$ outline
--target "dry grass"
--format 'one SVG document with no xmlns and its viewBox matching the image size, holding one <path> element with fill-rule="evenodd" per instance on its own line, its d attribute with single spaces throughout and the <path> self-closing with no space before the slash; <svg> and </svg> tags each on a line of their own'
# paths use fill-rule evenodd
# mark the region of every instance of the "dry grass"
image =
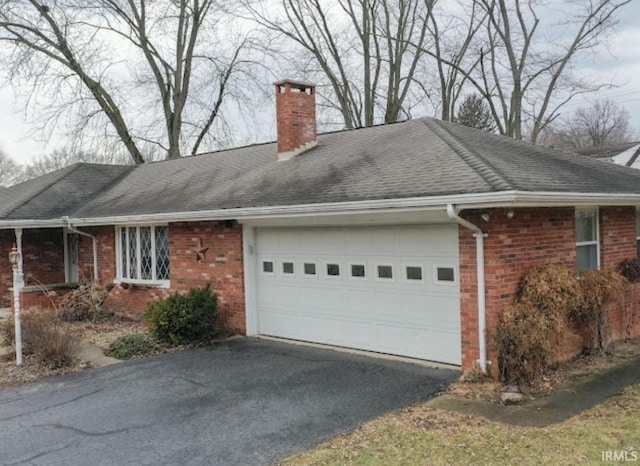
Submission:
<svg viewBox="0 0 640 466">
<path fill-rule="evenodd" d="M 463 464 L 484 465 L 518 464 L 523 465 L 556 464 L 602 464 L 602 451 L 627 451 L 627 457 L 631 459 L 635 453 L 640 459 L 640 385 L 636 385 L 601 404 L 563 423 L 544 428 L 515 427 L 489 421 L 483 418 L 431 408 L 427 405 L 411 407 L 377 419 L 301 455 L 291 458 L 282 464 L 289 465 L 427 465 Z"/>
<path fill-rule="evenodd" d="M 598 372 L 605 370 L 636 356 L 640 355 L 640 337 L 615 343 L 615 351 L 610 354 L 581 355 L 569 361 L 559 365 L 530 386 L 526 387 L 521 387 L 526 395 L 531 398 L 538 398 L 546 396 L 556 391 L 570 382 L 577 382 Z M 449 386 L 447 390 L 449 394 L 471 399 L 476 399 L 498 404 L 504 385 L 496 380 L 481 377 L 474 372 L 470 377 L 470 381 L 466 381 L 464 377 Z"/>
<path fill-rule="evenodd" d="M 74 360 L 69 367 L 56 369 L 47 368 L 38 363 L 38 359 L 31 356 L 24 357 L 23 365 L 19 367 L 15 365 L 15 357 L 9 348 L 0 347 L 0 389 L 18 386 L 38 381 L 49 377 L 82 371 L 91 367 L 90 363 L 78 359 Z M 103 349 L 107 349 L 111 342 L 123 335 L 147 331 L 142 323 L 118 319 L 114 318 L 96 321 L 75 322 L 66 324 L 70 332 L 81 337 L 83 343 L 93 344 Z"/>
</svg>

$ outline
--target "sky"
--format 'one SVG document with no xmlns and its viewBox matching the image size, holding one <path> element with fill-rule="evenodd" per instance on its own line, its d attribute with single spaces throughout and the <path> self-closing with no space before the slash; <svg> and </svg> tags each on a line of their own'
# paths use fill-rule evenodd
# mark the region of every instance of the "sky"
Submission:
<svg viewBox="0 0 640 466">
<path fill-rule="evenodd" d="M 593 53 L 580 59 L 576 64 L 577 72 L 616 85 L 613 89 L 604 90 L 573 101 L 564 107 L 562 113 L 567 116 L 582 106 L 587 106 L 600 98 L 608 98 L 627 109 L 631 115 L 631 122 L 640 140 L 640 20 L 640 0 L 634 0 L 626 6 L 616 29 L 609 39 L 608 44 L 600 47 Z M 0 87 L 0 148 L 21 163 L 27 163 L 36 157 L 65 145 L 63 136 L 54 133 L 48 141 L 43 139 L 39 134 L 33 132 L 17 98 L 10 87 Z M 275 135 L 268 134 L 263 139 L 274 139 Z M 275 132 L 274 126 L 270 125 L 271 131 Z"/>
</svg>

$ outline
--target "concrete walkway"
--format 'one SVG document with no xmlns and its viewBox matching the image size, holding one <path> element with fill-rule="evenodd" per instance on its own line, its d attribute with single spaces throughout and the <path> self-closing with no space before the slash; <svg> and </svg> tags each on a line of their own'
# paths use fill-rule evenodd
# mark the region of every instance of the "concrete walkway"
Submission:
<svg viewBox="0 0 640 466">
<path fill-rule="evenodd" d="M 106 356 L 103 351 L 103 349 L 93 344 L 87 343 L 83 343 L 79 351 L 78 356 L 81 359 L 90 363 L 91 367 L 102 367 L 114 364 L 123 362 L 123 361 L 112 357 Z"/>
<path fill-rule="evenodd" d="M 102 367 L 121 362 L 123 361 L 111 357 L 105 356 L 102 349 L 95 345 L 88 343 L 83 343 L 79 351 L 78 357 L 81 359 L 90 363 L 92 367 Z M 11 308 L 0 308 L 0 321 L 7 319 L 12 318 Z M 5 347 L 0 347 L 0 355 L 12 352 L 11 348 Z"/>
<path fill-rule="evenodd" d="M 451 395 L 443 395 L 429 402 L 430 407 L 444 409 L 481 416 L 494 421 L 519 426 L 543 427 L 553 424 L 562 422 L 598 404 L 619 393 L 628 386 L 640 383 L 640 356 L 636 356 L 609 369 L 593 375 L 584 380 L 572 384 L 545 397 L 537 399 L 519 406 L 505 406 L 472 399 L 466 399 Z"/>
</svg>

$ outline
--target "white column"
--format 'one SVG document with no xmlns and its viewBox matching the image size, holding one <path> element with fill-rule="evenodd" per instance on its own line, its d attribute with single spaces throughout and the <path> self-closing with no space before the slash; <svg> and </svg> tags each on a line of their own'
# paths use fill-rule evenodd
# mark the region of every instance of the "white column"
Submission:
<svg viewBox="0 0 640 466">
<path fill-rule="evenodd" d="M 16 364 L 21 366 L 23 362 L 22 347 L 21 322 L 20 317 L 20 293 L 24 284 L 23 279 L 22 239 L 22 229 L 16 227 L 15 231 L 16 241 L 16 246 L 19 256 L 17 267 L 13 271 L 13 282 L 14 304 L 15 337 L 16 343 Z"/>
</svg>

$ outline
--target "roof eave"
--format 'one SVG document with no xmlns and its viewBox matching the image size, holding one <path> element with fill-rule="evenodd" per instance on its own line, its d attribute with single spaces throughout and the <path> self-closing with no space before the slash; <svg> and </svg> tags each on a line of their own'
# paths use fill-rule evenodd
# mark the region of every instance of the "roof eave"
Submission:
<svg viewBox="0 0 640 466">
<path fill-rule="evenodd" d="M 14 229 L 19 228 L 27 229 L 44 228 L 59 228 L 64 226 L 67 224 L 61 219 L 49 219 L 43 220 L 21 219 L 13 219 L 9 220 L 0 220 L 0 230 Z"/>
<path fill-rule="evenodd" d="M 70 218 L 71 223 L 78 226 L 117 225 L 189 221 L 224 220 L 234 219 L 247 222 L 253 219 L 318 216 L 326 215 L 352 214 L 393 211 L 429 211 L 445 209 L 448 204 L 454 204 L 458 210 L 485 208 L 510 207 L 596 206 L 640 206 L 640 194 L 577 193 L 504 191 L 485 193 L 361 201 L 257 207 L 183 212 L 175 212 L 91 218 Z"/>
</svg>

